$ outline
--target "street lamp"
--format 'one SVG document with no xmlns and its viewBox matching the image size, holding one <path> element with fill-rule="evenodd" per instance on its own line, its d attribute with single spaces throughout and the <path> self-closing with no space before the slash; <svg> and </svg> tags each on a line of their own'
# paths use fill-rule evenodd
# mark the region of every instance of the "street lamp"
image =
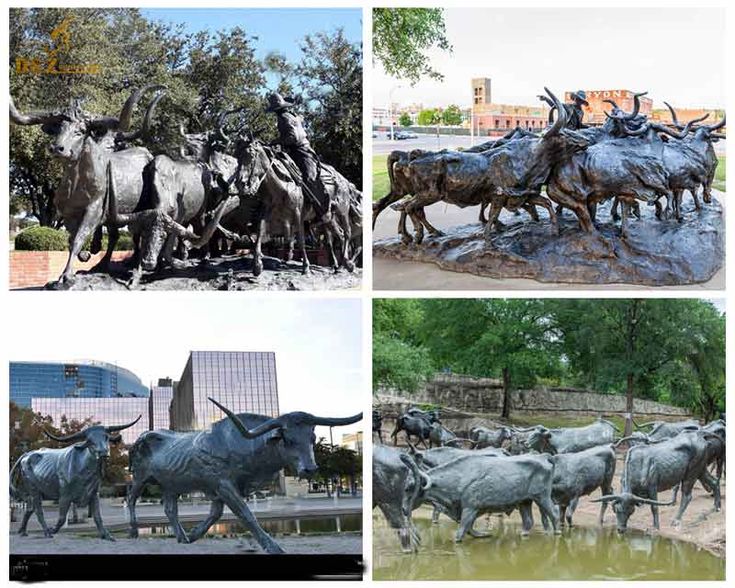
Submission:
<svg viewBox="0 0 735 588">
<path fill-rule="evenodd" d="M 394 132 L 393 109 L 392 110 L 393 103 L 393 93 L 395 90 L 404 87 L 400 84 L 392 86 L 389 92 L 389 106 L 388 108 L 390 124 L 390 141 L 394 141 Z"/>
</svg>

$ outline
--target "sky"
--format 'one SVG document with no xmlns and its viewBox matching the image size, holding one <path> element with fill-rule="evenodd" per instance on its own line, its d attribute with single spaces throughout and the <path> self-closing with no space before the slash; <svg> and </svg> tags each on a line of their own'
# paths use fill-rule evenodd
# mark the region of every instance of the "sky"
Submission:
<svg viewBox="0 0 735 588">
<path fill-rule="evenodd" d="M 261 58 L 273 51 L 277 51 L 285 55 L 289 61 L 296 61 L 302 56 L 298 45 L 306 35 L 318 32 L 331 32 L 342 26 L 349 41 L 360 43 L 362 39 L 362 15 L 360 9 L 306 9 L 292 8 L 270 9 L 170 9 L 141 9 L 141 13 L 150 20 L 184 24 L 187 32 L 197 32 L 203 30 L 215 31 L 239 26 L 251 35 L 259 37 L 255 44 L 257 56 Z"/>
<path fill-rule="evenodd" d="M 373 78 L 374 106 L 387 106 L 393 87 L 392 100 L 400 104 L 423 103 L 426 107 L 453 104 L 468 107 L 471 99 L 470 80 L 474 77 L 491 77 L 493 102 L 530 105 L 538 103 L 537 95 L 547 86 L 558 95 L 569 90 L 623 89 L 648 92 L 657 108 L 665 100 L 678 107 L 723 107 L 725 102 L 725 11 L 721 8 L 556 8 L 550 9 L 535 8 L 447 9 L 445 13 L 447 36 L 454 49 L 452 54 L 432 50 L 429 54 L 433 68 L 445 75 L 443 83 L 425 80 L 413 86 L 387 76 L 378 63 Z"/>
<path fill-rule="evenodd" d="M 214 295 L 201 292 L 149 292 L 143 296 L 98 292 L 93 295 L 46 296 L 38 312 L 16 313 L 10 317 L 8 332 L 14 333 L 10 361 L 62 361 L 89 359 L 111 362 L 131 370 L 147 385 L 162 377 L 180 378 L 191 350 L 234 351 L 275 351 L 281 413 L 299 410 L 322 416 L 351 416 L 363 410 L 361 301 L 357 299 L 263 296 Z M 334 428 L 334 442 L 339 442 L 342 433 L 368 429 L 367 420 L 353 425 Z M 317 427 L 317 436 L 329 437 L 329 428 Z"/>
</svg>

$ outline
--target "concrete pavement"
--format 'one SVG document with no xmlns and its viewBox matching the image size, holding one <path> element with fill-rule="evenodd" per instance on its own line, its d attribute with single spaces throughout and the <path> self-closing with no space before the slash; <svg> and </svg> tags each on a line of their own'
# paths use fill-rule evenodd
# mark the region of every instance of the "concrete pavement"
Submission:
<svg viewBox="0 0 735 588">
<path fill-rule="evenodd" d="M 356 514 L 362 513 L 362 497 L 349 496 L 337 498 L 271 498 L 254 501 L 248 501 L 248 505 L 259 520 L 269 520 L 307 518 Z M 101 512 L 105 527 L 111 531 L 126 529 L 129 524 L 129 510 L 117 500 L 104 499 L 101 503 Z M 161 503 L 138 503 L 136 510 L 139 525 L 168 524 Z M 209 502 L 204 501 L 196 503 L 179 503 L 179 518 L 182 523 L 195 523 L 204 519 L 209 511 Z M 66 524 L 60 532 L 87 532 L 96 530 L 93 520 L 90 518 L 79 524 Z M 45 520 L 49 526 L 53 526 L 58 518 L 58 508 L 51 506 L 44 506 Z M 29 533 L 42 532 L 34 513 L 29 522 L 28 527 Z M 221 521 L 237 520 L 229 509 L 225 508 Z M 18 521 L 11 523 L 11 533 L 16 533 L 23 512 L 18 510 L 17 517 Z M 86 508 L 79 511 L 86 513 Z"/>
</svg>

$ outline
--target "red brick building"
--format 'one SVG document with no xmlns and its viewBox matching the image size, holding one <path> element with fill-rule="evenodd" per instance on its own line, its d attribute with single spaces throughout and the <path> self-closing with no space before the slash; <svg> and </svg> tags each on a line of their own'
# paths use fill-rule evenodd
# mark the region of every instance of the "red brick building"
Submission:
<svg viewBox="0 0 735 588">
<path fill-rule="evenodd" d="M 632 112 L 634 105 L 633 92 L 628 90 L 585 90 L 589 106 L 583 106 L 585 114 L 584 119 L 584 124 L 603 124 L 605 121 L 605 111 L 611 112 L 612 106 L 603 101 L 607 99 L 614 101 L 619 107 L 627 112 Z M 651 115 L 653 105 L 653 101 L 647 97 L 641 97 L 640 113 L 649 116 Z M 573 102 L 570 90 L 565 95 L 564 102 Z"/>
</svg>

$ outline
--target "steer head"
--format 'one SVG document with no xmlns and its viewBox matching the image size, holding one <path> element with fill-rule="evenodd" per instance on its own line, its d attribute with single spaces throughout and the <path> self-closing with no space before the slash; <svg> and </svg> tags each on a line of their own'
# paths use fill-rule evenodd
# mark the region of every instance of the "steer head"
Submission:
<svg viewBox="0 0 735 588">
<path fill-rule="evenodd" d="M 19 113 L 11 96 L 9 105 L 11 122 L 22 126 L 41 125 L 41 130 L 53 139 L 48 149 L 53 156 L 71 162 L 77 161 L 87 140 L 92 140 L 96 144 L 110 151 L 114 149 L 116 141 L 127 141 L 142 137 L 147 128 L 132 132 L 129 131 L 133 110 L 145 92 L 152 89 L 163 90 L 163 86 L 150 85 L 133 91 L 123 107 L 118 117 L 98 117 L 90 115 L 83 110 L 78 99 L 72 100 L 66 108 L 54 111 L 32 112 L 27 114 Z"/>
<path fill-rule="evenodd" d="M 527 445 L 532 449 L 541 453 L 547 452 L 550 453 L 555 454 L 556 452 L 555 448 L 551 445 L 550 441 L 553 433 L 545 427 L 540 426 L 531 432 L 528 438 Z"/>
<path fill-rule="evenodd" d="M 489 183 L 497 188 L 499 193 L 515 198 L 524 199 L 529 196 L 538 195 L 543 184 L 547 181 L 553 167 L 578 151 L 587 148 L 590 143 L 589 139 L 580 133 L 566 128 L 567 120 L 567 113 L 560 101 L 549 89 L 545 89 L 550 101 L 554 104 L 557 118 L 541 136 L 531 134 L 487 152 L 487 157 L 491 160 L 493 173 Z"/>
<path fill-rule="evenodd" d="M 132 426 L 138 422 L 142 415 L 140 415 L 133 421 L 124 425 L 112 426 L 94 425 L 86 428 L 73 434 L 61 437 L 55 435 L 44 429 L 44 433 L 50 438 L 60 443 L 75 442 L 74 448 L 80 450 L 88 449 L 98 458 L 105 458 L 109 456 L 109 443 L 116 443 L 121 441 L 121 436 L 119 432 Z"/>
<path fill-rule="evenodd" d="M 313 428 L 318 425 L 325 426 L 341 426 L 355 423 L 362 420 L 362 412 L 351 417 L 337 418 L 320 417 L 304 412 L 291 412 L 268 420 L 249 430 L 239 416 L 235 414 L 212 398 L 208 399 L 224 412 L 240 434 L 247 439 L 254 439 L 271 432 L 267 442 L 278 451 L 283 461 L 292 465 L 300 477 L 310 478 L 317 472 L 317 466 L 314 456 L 314 446 L 316 439 Z"/>
<path fill-rule="evenodd" d="M 622 534 L 627 532 L 627 524 L 630 517 L 634 512 L 636 507 L 646 504 L 658 506 L 669 506 L 674 504 L 674 500 L 667 502 L 663 502 L 646 498 L 640 497 L 628 492 L 624 492 L 620 494 L 608 495 L 589 501 L 592 502 L 604 502 L 611 503 L 616 516 L 618 533 Z"/>
</svg>

